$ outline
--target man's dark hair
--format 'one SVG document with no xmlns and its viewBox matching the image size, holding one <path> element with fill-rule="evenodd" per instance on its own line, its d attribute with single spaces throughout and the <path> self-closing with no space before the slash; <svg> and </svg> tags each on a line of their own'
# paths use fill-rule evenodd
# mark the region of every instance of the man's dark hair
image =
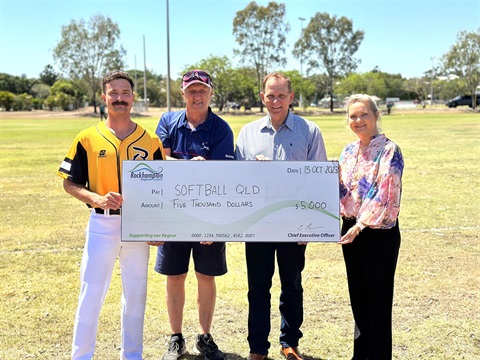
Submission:
<svg viewBox="0 0 480 360">
<path fill-rule="evenodd" d="M 103 77 L 102 82 L 102 91 L 104 95 L 106 91 L 106 84 L 107 84 L 114 80 L 120 79 L 124 79 L 128 81 L 130 83 L 132 91 L 133 91 L 134 87 L 134 83 L 130 76 L 126 72 L 118 70 L 115 70 L 108 73 Z"/>
</svg>

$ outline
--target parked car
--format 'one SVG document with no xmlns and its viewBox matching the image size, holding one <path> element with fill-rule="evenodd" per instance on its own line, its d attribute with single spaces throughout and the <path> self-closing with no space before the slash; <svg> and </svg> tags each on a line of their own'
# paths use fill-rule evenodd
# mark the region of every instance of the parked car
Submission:
<svg viewBox="0 0 480 360">
<path fill-rule="evenodd" d="M 319 101 L 319 106 L 323 107 L 324 108 L 329 108 L 330 106 L 331 98 L 329 97 L 325 97 Z M 341 106 L 341 103 L 335 98 L 333 98 L 333 106 L 336 108 Z"/>
<path fill-rule="evenodd" d="M 449 108 L 454 108 L 458 106 L 467 106 L 472 107 L 473 100 L 471 95 L 465 95 L 461 96 L 458 96 L 446 102 L 446 106 L 451 107 Z M 476 95 L 476 103 L 478 107 L 480 104 L 480 95 Z"/>
</svg>

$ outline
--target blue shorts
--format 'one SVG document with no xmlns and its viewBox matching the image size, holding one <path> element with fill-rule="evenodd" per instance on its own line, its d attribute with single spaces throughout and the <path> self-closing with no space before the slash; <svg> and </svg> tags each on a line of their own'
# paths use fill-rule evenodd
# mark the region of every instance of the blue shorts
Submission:
<svg viewBox="0 0 480 360">
<path fill-rule="evenodd" d="M 226 247 L 224 242 L 214 242 L 210 245 L 203 245 L 198 242 L 165 242 L 165 244 L 158 247 L 155 271 L 164 275 L 180 275 L 188 272 L 190 258 L 190 254 L 193 253 L 194 267 L 195 271 L 201 274 L 211 276 L 219 276 L 227 273 L 226 256 Z"/>
</svg>

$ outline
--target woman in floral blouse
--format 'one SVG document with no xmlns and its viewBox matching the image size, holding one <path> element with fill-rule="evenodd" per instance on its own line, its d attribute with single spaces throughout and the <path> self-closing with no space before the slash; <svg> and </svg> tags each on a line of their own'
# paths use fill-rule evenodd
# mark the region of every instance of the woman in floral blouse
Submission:
<svg viewBox="0 0 480 360">
<path fill-rule="evenodd" d="M 340 159 L 340 211 L 343 219 L 341 241 L 347 274 L 350 299 L 355 325 L 353 360 L 392 359 L 392 308 L 394 288 L 394 277 L 401 239 L 398 222 L 402 184 L 401 180 L 404 166 L 401 150 L 395 143 L 382 134 L 378 125 L 380 113 L 376 104 L 369 95 L 357 94 L 346 99 L 347 120 L 352 131 L 358 136 L 359 140 L 347 145 L 342 152 Z"/>
</svg>

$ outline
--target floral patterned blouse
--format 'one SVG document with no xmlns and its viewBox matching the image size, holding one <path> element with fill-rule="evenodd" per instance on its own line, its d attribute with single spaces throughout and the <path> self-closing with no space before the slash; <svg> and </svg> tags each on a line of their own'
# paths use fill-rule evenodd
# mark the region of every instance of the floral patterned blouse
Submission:
<svg viewBox="0 0 480 360">
<path fill-rule="evenodd" d="M 340 171 L 340 214 L 346 218 L 353 218 L 371 228 L 384 229 L 392 228 L 396 223 L 400 208 L 400 201 L 402 189 L 402 176 L 404 164 L 400 148 L 383 134 L 378 134 L 372 138 L 367 148 L 363 152 L 360 148 L 360 141 L 353 142 L 345 147 L 339 159 Z"/>
</svg>

